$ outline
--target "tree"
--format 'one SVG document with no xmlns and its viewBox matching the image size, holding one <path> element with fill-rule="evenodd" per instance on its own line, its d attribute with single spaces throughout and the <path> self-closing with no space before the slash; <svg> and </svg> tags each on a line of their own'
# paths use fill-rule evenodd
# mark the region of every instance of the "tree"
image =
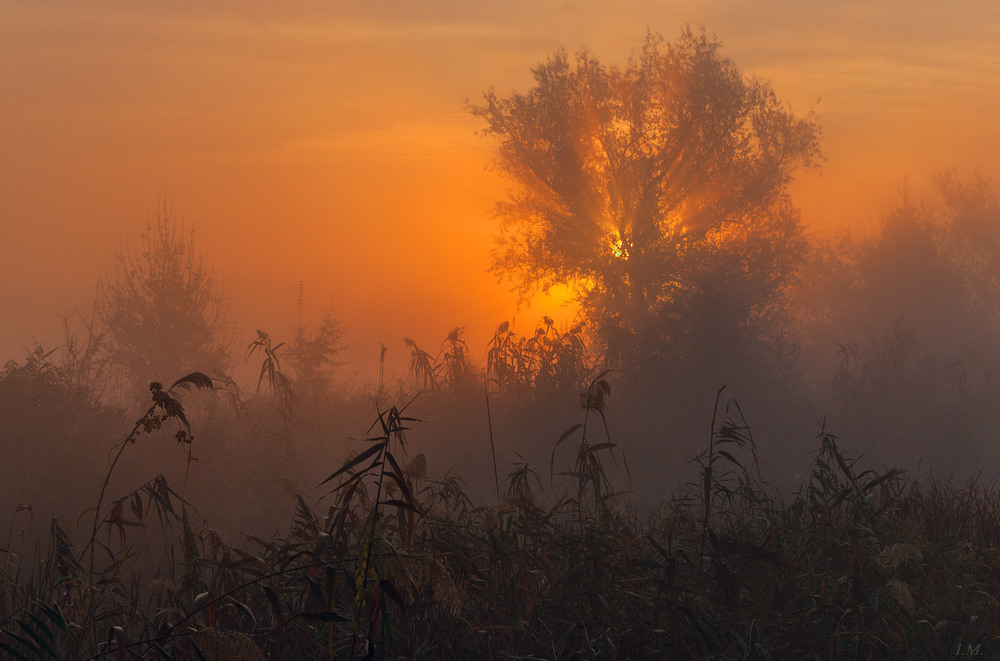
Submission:
<svg viewBox="0 0 1000 661">
<path fill-rule="evenodd" d="M 954 360 L 959 353 L 974 354 L 981 360 L 1000 354 L 995 339 L 1000 328 L 1000 207 L 990 183 L 978 176 L 964 181 L 949 171 L 935 177 L 937 197 L 915 195 L 905 184 L 897 201 L 883 215 L 876 231 L 859 239 L 844 234 L 836 243 L 817 243 L 810 252 L 810 263 L 798 295 L 804 329 L 828 348 L 831 342 L 864 345 L 880 337 L 897 335 L 897 326 L 912 334 L 930 355 Z"/>
<path fill-rule="evenodd" d="M 1000 324 L 1000 204 L 992 184 L 979 173 L 963 181 L 954 171 L 946 171 L 937 175 L 935 182 L 943 202 L 947 231 L 942 242 L 943 253 L 960 269 L 968 294 L 969 309 L 991 325 L 987 332 L 991 340 Z"/>
<path fill-rule="evenodd" d="M 342 365 L 335 358 L 346 349 L 342 342 L 344 331 L 339 321 L 335 319 L 332 308 L 327 310 L 317 328 L 310 333 L 308 327 L 302 320 L 302 310 L 304 302 L 304 284 L 300 282 L 298 299 L 299 309 L 299 319 L 294 332 L 294 337 L 288 349 L 288 359 L 295 373 L 295 385 L 297 389 L 317 395 L 324 395 L 329 388 L 334 371 Z"/>
<path fill-rule="evenodd" d="M 231 366 L 234 329 L 229 310 L 229 301 L 217 284 L 214 271 L 195 249 L 193 231 L 186 235 L 179 229 L 172 210 L 164 204 L 147 228 L 138 250 L 121 252 L 118 256 L 113 280 L 101 284 L 99 295 L 100 317 L 106 327 L 109 357 L 120 372 L 126 387 L 143 391 L 143 386 L 152 381 L 170 381 L 173 376 L 198 370 L 219 377 Z"/>
<path fill-rule="evenodd" d="M 872 448 L 906 447 L 909 456 L 946 470 L 963 470 L 986 457 L 985 448 L 993 448 L 999 421 L 996 373 L 1000 365 L 1000 292 L 996 270 L 1000 267 L 1000 213 L 992 187 L 979 176 L 965 181 L 948 172 L 936 177 L 937 195 L 917 195 L 904 185 L 896 202 L 885 212 L 875 230 L 855 239 L 846 234 L 835 242 L 816 243 L 797 298 L 802 310 L 801 332 L 819 383 L 828 378 L 828 412 L 850 436 L 880 440 Z M 958 442 L 964 450 L 960 463 L 953 450 Z M 941 438 L 955 439 L 942 445 Z"/>
<path fill-rule="evenodd" d="M 605 330 L 607 342 L 664 340 L 664 320 L 704 285 L 698 278 L 727 259 L 733 276 L 755 293 L 755 310 L 765 308 L 791 271 L 789 256 L 802 249 L 798 216 L 786 197 L 786 187 L 796 167 L 813 164 L 819 157 L 819 130 L 811 117 L 799 118 L 781 105 L 767 83 L 745 78 L 731 61 L 719 55 L 720 42 L 687 29 L 673 45 L 649 34 L 640 54 L 622 68 L 604 66 L 584 50 L 573 61 L 561 49 L 534 70 L 534 88 L 500 99 L 493 89 L 484 94 L 484 105 L 470 105 L 470 112 L 487 123 L 484 134 L 499 140 L 496 167 L 513 181 L 514 190 L 495 208 L 502 227 L 490 266 L 497 275 L 510 278 L 523 298 L 560 283 L 573 287 L 583 312 Z"/>
</svg>

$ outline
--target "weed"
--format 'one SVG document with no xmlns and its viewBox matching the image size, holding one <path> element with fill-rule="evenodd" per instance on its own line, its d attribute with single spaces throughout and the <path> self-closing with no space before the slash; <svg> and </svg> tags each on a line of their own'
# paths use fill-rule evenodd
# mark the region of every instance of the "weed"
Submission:
<svg viewBox="0 0 1000 661">
<path fill-rule="evenodd" d="M 958 488 L 937 480 L 917 481 L 896 470 L 873 471 L 845 453 L 836 437 L 823 428 L 807 479 L 798 492 L 783 496 L 760 479 L 755 440 L 741 408 L 723 389 L 716 397 L 710 438 L 697 463 L 698 481 L 646 518 L 623 506 L 607 458 L 628 468 L 608 431 L 609 374 L 593 377 L 581 395 L 583 418 L 554 443 L 549 474 L 556 477 L 557 452 L 576 444 L 564 495 L 548 493 L 534 468 L 524 459 L 508 474 L 495 506 L 477 507 L 457 476 L 432 477 L 424 454 L 412 454 L 408 406 L 380 409 L 359 450 L 329 474 L 316 503 L 299 493 L 285 533 L 231 544 L 221 531 L 207 527 L 189 502 L 159 475 L 132 492 L 105 504 L 109 470 L 82 552 L 71 529 L 54 519 L 34 559 L 26 539 L 0 550 L 0 653 L 12 659 L 159 658 L 163 659 L 590 658 L 940 658 L 966 648 L 993 654 L 999 622 L 999 490 L 974 480 Z M 188 442 L 192 437 L 174 387 L 152 389 L 154 403 L 117 450 L 116 459 L 137 437 L 174 417 Z M 212 382 L 191 374 L 186 384 L 206 388 Z M 34 514 L 26 505 L 14 514 L 27 519 Z"/>
</svg>

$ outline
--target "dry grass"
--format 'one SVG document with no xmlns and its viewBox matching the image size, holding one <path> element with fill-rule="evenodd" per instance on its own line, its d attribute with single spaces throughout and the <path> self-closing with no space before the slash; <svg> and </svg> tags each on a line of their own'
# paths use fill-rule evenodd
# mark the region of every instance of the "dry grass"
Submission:
<svg viewBox="0 0 1000 661">
<path fill-rule="evenodd" d="M 93 531 L 85 540 L 54 520 L 44 550 L 11 538 L 0 554 L 0 652 L 13 659 L 287 659 L 426 658 L 430 659 L 853 658 L 940 658 L 978 646 L 983 656 L 1000 652 L 1000 489 L 974 480 L 959 489 L 941 481 L 916 482 L 899 471 L 873 472 L 843 454 L 834 436 L 823 432 L 808 478 L 798 492 L 784 497 L 758 477 L 754 441 L 739 406 L 720 395 L 708 447 L 692 470 L 698 481 L 651 515 L 639 515 L 609 477 L 618 447 L 593 422 L 603 420 L 610 387 L 602 374 L 583 392 L 581 422 L 553 441 L 552 491 L 527 463 L 508 474 L 496 506 L 474 507 L 458 478 L 430 478 L 423 454 L 408 455 L 406 407 L 380 410 L 368 438 L 323 484 L 324 495 L 312 504 L 301 494 L 286 533 L 229 545 L 220 532 L 201 523 L 197 511 L 160 476 L 109 504 L 99 503 Z M 179 400 L 154 390 L 153 415 L 185 421 Z M 555 445 L 576 442 L 575 458 L 559 482 Z"/>
</svg>

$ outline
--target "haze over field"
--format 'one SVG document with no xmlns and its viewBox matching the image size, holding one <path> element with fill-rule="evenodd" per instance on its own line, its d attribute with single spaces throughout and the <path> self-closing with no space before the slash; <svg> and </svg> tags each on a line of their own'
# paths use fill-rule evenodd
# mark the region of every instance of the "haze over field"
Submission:
<svg viewBox="0 0 1000 661">
<path fill-rule="evenodd" d="M 681 2 L 664 0 L 322 2 L 260 0 L 169 3 L 0 1 L 0 655 L 12 658 L 340 659 L 423 658 L 936 658 L 1000 655 L 1000 167 L 1000 4 L 990 1 Z"/>
<path fill-rule="evenodd" d="M 994 407 L 1000 355 L 1000 208 L 991 178 L 1000 172 L 1000 134 L 991 112 L 1000 102 L 1000 10 L 984 1 L 946 12 L 933 3 L 770 4 L 752 11 L 743 3 L 507 4 L 397 3 L 342 5 L 262 2 L 163 7 L 108 2 L 85 6 L 13 2 L 0 9 L 0 161 L 5 241 L 0 246 L 0 347 L 10 408 L 24 412 L 42 400 L 58 408 L 75 393 L 109 415 L 126 415 L 151 381 L 203 370 L 238 402 L 282 415 L 281 431 L 257 425 L 252 440 L 266 484 L 286 473 L 309 485 L 319 460 L 305 460 L 315 442 L 335 461 L 347 453 L 375 403 L 391 406 L 427 390 L 418 407 L 435 419 L 426 448 L 438 470 L 490 471 L 483 434 L 505 436 L 498 463 L 505 466 L 525 452 L 534 465 L 578 414 L 578 393 L 608 368 L 615 395 L 609 430 L 630 454 L 654 459 L 637 467 L 635 486 L 654 502 L 683 480 L 719 386 L 747 407 L 773 474 L 787 486 L 804 467 L 821 420 L 876 462 L 962 474 L 996 460 Z M 38 420 L 17 418 L 4 432 L 7 447 L 34 448 Z M 502 410 L 495 431 L 486 417 L 483 377 Z M 217 411 L 207 419 L 224 439 L 228 419 Z M 93 447 L 66 437 L 76 453 Z"/>
<path fill-rule="evenodd" d="M 994 179 L 1000 171 L 1000 133 L 993 112 L 1000 102 L 1000 6 L 984 0 L 945 6 L 938 2 L 713 2 L 316 3 L 229 2 L 153 5 L 128 2 L 40 3 L 11 0 L 0 6 L 0 221 L 4 237 L 0 245 L 0 357 L 17 359 L 35 336 L 47 347 L 60 343 L 58 314 L 90 306 L 99 276 L 112 272 L 117 251 L 134 244 L 165 197 L 197 238 L 232 298 L 241 345 L 260 327 L 281 338 L 296 323 L 298 283 L 305 283 L 305 316 L 314 322 L 331 303 L 346 332 L 348 368 L 374 380 L 380 341 L 391 347 L 386 359 L 394 370 L 405 372 L 408 353 L 400 341 L 406 335 L 431 345 L 459 324 L 478 357 L 497 322 L 515 317 L 520 331 L 529 332 L 543 313 L 565 321 L 569 316 L 551 297 L 515 313 L 515 297 L 486 270 L 495 222 L 490 211 L 508 185 L 488 168 L 496 145 L 475 135 L 484 127 L 464 109 L 492 86 L 502 95 L 531 85 L 531 69 L 562 45 L 571 53 L 585 47 L 604 64 L 623 66 L 651 30 L 672 40 L 685 24 L 706 26 L 745 73 L 770 81 L 779 99 L 801 116 L 815 110 L 826 160 L 821 169 L 800 172 L 790 191 L 808 226 L 818 233 L 846 226 L 869 232 L 895 198 L 904 176 L 920 191 L 945 167 Z"/>
</svg>

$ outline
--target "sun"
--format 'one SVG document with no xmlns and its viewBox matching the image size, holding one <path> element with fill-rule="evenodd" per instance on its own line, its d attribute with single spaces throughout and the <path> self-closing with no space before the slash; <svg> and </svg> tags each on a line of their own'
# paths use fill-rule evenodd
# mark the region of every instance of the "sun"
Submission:
<svg viewBox="0 0 1000 661">
<path fill-rule="evenodd" d="M 629 258 L 628 246 L 624 242 L 621 235 L 616 233 L 610 238 L 611 248 L 611 253 L 616 259 L 625 260 Z"/>
</svg>

